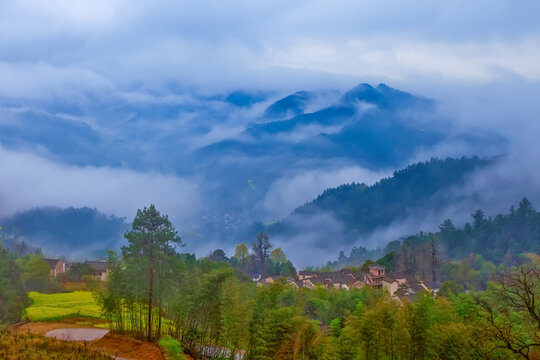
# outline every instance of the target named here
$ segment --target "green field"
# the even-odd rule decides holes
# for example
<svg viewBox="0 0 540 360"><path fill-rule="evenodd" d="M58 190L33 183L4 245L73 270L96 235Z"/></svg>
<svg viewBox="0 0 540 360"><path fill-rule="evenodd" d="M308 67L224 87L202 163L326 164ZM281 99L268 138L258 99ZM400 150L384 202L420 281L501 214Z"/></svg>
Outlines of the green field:
<svg viewBox="0 0 540 360"><path fill-rule="evenodd" d="M26 310L27 317L32 321L53 321L72 316L78 316L96 318L101 318L101 313L100 308L96 301L92 292L88 291L76 291L67 293L43 294L36 292L30 292L29 296L31 300L31 304Z"/></svg>

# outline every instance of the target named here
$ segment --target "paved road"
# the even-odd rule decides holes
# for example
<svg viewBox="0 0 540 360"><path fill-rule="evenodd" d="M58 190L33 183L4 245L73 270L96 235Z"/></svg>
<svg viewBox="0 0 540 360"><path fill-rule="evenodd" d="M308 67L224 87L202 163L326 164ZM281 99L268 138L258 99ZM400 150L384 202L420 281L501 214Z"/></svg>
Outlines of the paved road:
<svg viewBox="0 0 540 360"><path fill-rule="evenodd" d="M100 339L108 333L109 333L109 330L102 329L88 328L66 328L64 329L58 329L49 331L45 335L48 337L66 341L91 341Z"/></svg>

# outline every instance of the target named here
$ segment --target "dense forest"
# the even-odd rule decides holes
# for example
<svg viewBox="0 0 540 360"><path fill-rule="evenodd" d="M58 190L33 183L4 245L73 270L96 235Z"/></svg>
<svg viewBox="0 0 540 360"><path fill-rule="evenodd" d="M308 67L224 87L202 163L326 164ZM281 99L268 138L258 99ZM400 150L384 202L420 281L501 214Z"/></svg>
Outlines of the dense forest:
<svg viewBox="0 0 540 360"><path fill-rule="evenodd" d="M268 230L269 234L286 233L294 230L290 225L296 218L306 215L321 213L331 213L346 226L346 232L353 238L357 235L369 233L379 227L388 225L400 219L405 219L415 213L421 213L427 210L434 211L441 210L456 200L445 193L453 186L457 186L475 171L494 163L496 159L481 159L477 157L456 159L448 158L444 160L436 159L411 165L399 171L395 171L391 177L385 178L370 186L363 183L355 183L342 185L336 188L326 190L314 200L294 210L291 216L281 222L271 226Z"/></svg>

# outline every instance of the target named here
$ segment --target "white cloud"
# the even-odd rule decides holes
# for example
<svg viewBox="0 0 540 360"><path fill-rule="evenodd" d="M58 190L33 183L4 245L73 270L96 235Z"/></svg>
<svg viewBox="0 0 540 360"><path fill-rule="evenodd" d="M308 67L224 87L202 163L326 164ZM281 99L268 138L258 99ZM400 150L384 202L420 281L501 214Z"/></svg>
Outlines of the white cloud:
<svg viewBox="0 0 540 360"><path fill-rule="evenodd" d="M372 171L356 166L346 166L339 168L334 168L310 170L303 170L295 174L290 174L274 181L262 199L256 206L264 212L268 220L277 220L285 217L291 213L294 209L308 201L313 200L326 189L336 187L343 184L355 182L370 185L384 177L389 175L389 171Z"/></svg>
<svg viewBox="0 0 540 360"><path fill-rule="evenodd" d="M167 213L175 221L186 221L195 215L203 205L197 184L189 180L151 172L143 173L125 169L101 168L89 166L79 167L59 164L32 154L11 151L0 147L0 203L0 217L34 207L49 206L70 207L94 207L105 213L133 218L137 209L153 203L163 213Z"/></svg>
<svg viewBox="0 0 540 360"><path fill-rule="evenodd" d="M508 72L529 80L540 80L540 70L536 65L540 56L540 26L534 14L538 13L538 1L515 2L501 1L495 5L490 1L458 1L446 4L421 0L412 2L388 1L375 2L346 0L338 3L321 0L289 2L285 1L228 1L222 5L211 1L188 2L168 1L150 3L141 1L75 1L55 0L40 4L30 1L3 1L0 5L0 61L4 61L2 79L16 90L25 89L32 94L34 82L56 83L72 90L75 83L79 89L87 89L88 84L100 84L105 80L118 89L137 87L156 89L173 82L189 86L214 89L315 86L328 85L329 73L348 86L362 78L391 79L415 83L420 76L436 81L488 82L506 76ZM39 92L44 86L38 86L34 91Z"/></svg>
<svg viewBox="0 0 540 360"><path fill-rule="evenodd" d="M55 66L42 62L28 63L0 62L0 77L2 81L0 85L0 98L9 99L16 102L41 101L51 102L61 100L74 103L78 103L86 99L88 95L101 93L104 98L112 92L113 86L106 78L88 69L77 66Z"/></svg>
<svg viewBox="0 0 540 360"><path fill-rule="evenodd" d="M397 36L390 38L382 37L375 40L368 40L364 38L346 40L334 39L330 41L323 41L316 39L303 39L294 41L287 46L268 47L267 66L287 67L303 70L319 71L361 77L374 76L413 83L418 76L443 79L447 81L484 82L491 82L512 73L528 80L540 81L540 68L536 65L540 56L540 37L526 38L516 42L489 42L440 43L411 41Z"/></svg>

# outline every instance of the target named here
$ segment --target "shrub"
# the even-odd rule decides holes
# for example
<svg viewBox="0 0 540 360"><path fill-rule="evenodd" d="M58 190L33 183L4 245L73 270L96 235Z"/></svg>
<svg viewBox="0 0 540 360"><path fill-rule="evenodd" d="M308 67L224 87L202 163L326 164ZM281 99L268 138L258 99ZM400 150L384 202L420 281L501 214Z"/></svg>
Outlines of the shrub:
<svg viewBox="0 0 540 360"><path fill-rule="evenodd" d="M184 352L181 344L179 341L168 335L159 340L159 346L164 350L166 358L170 360L185 360Z"/></svg>

